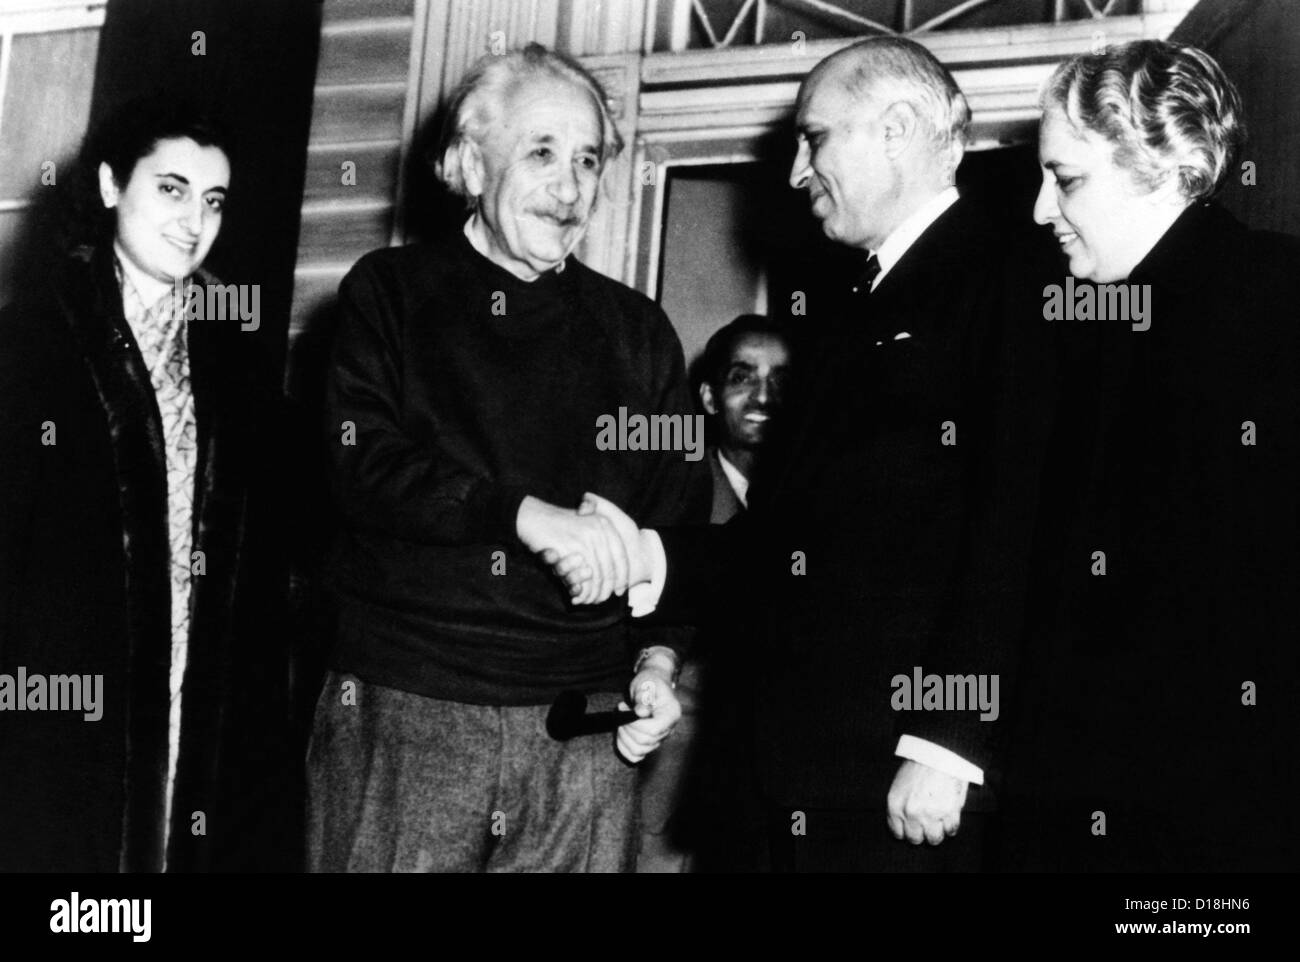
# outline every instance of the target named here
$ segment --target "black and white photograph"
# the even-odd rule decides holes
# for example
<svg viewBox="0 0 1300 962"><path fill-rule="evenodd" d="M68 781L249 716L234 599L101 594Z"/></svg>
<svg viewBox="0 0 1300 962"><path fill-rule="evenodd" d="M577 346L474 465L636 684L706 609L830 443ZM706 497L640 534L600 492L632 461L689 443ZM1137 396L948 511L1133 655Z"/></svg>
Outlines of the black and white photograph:
<svg viewBox="0 0 1300 962"><path fill-rule="evenodd" d="M0 0L0 934L36 944L201 946L209 930L406 907L391 923L394 938L457 919L461 902L498 906L466 931L528 930L499 905L611 917L617 946L729 917L762 945L771 926L810 952L813 935L778 915L831 912L846 926L973 946L1206 940L1227 953L1282 931L1300 853L1300 249L1300 3L1293 0ZM727 876L724 902L710 883L499 881L447 877L486 873ZM293 944L340 948L328 926L313 921ZM360 876L441 875L403 884Z"/></svg>

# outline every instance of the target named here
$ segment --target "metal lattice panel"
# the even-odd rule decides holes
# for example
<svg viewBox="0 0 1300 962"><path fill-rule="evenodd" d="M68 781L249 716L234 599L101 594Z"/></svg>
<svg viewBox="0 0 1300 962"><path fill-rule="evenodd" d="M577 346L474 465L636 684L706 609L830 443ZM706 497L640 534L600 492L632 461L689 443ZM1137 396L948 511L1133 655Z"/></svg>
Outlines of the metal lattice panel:
<svg viewBox="0 0 1300 962"><path fill-rule="evenodd" d="M728 22L726 12L716 0L680 0L689 3L689 16L695 27L696 42L688 45L716 49L742 45L761 45L767 42L783 42L785 37L772 37L769 28L774 13L808 14L829 25L841 36L856 36L873 34L914 35L959 25L961 21L982 8L1013 6L1014 0L962 0L923 20L917 17L915 0L902 0L894 12L897 27L865 15L862 11L876 8L880 4L837 2L826 0L745 0ZM1047 16L1027 16L1022 23L1058 23L1068 19L1103 19L1121 8L1121 0L1054 0ZM1137 12L1130 3L1122 12Z"/></svg>

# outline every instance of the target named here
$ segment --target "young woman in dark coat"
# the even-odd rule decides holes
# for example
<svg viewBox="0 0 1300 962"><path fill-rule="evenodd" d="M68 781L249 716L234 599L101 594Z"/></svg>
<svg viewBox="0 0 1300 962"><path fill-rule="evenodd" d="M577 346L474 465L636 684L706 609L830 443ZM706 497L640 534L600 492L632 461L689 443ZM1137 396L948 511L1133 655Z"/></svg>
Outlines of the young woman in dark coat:
<svg viewBox="0 0 1300 962"><path fill-rule="evenodd" d="M0 871L182 871L278 867L277 839L294 835L280 781L296 760L287 751L288 646L282 610L287 587L274 452L281 449L279 377L259 355L253 290L222 287L200 267L218 234L231 181L227 143L212 125L182 107L136 102L109 119L86 143L71 228L0 317L0 781Z"/></svg>

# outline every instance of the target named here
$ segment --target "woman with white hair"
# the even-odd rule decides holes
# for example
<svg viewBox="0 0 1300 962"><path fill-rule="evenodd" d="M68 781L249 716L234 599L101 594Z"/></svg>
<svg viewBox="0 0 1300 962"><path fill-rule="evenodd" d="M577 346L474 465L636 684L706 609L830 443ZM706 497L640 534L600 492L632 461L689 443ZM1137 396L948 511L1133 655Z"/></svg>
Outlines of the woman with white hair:
<svg viewBox="0 0 1300 962"><path fill-rule="evenodd" d="M1044 91L1039 153L1043 174L1034 220L1052 229L1076 280L1060 286L1096 306L1055 322L1060 346L1060 401L1044 481L1026 655L1006 793L1007 867L1044 870L1215 871L1270 868L1292 863L1295 830L1284 821L1281 798L1293 777L1297 551L1297 444L1295 286L1300 275L1300 247L1290 238L1249 231L1209 199L1231 175L1244 131L1238 93L1213 59L1200 50L1167 42L1141 41L1074 58L1057 69ZM1101 304L1142 306L1143 317L1101 312Z"/></svg>

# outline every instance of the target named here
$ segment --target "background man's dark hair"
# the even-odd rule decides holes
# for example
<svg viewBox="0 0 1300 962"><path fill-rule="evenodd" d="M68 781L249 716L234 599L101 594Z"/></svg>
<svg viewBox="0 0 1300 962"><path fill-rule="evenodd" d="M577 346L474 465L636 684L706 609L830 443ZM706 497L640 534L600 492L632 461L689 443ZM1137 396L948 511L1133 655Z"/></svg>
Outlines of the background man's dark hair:
<svg viewBox="0 0 1300 962"><path fill-rule="evenodd" d="M715 390L719 388L728 368L735 345L743 336L751 334L765 334L780 338L790 349L791 337L789 329L782 321L756 314L745 314L737 317L713 333L695 364L691 381L693 391L697 394L701 383L708 382Z"/></svg>

